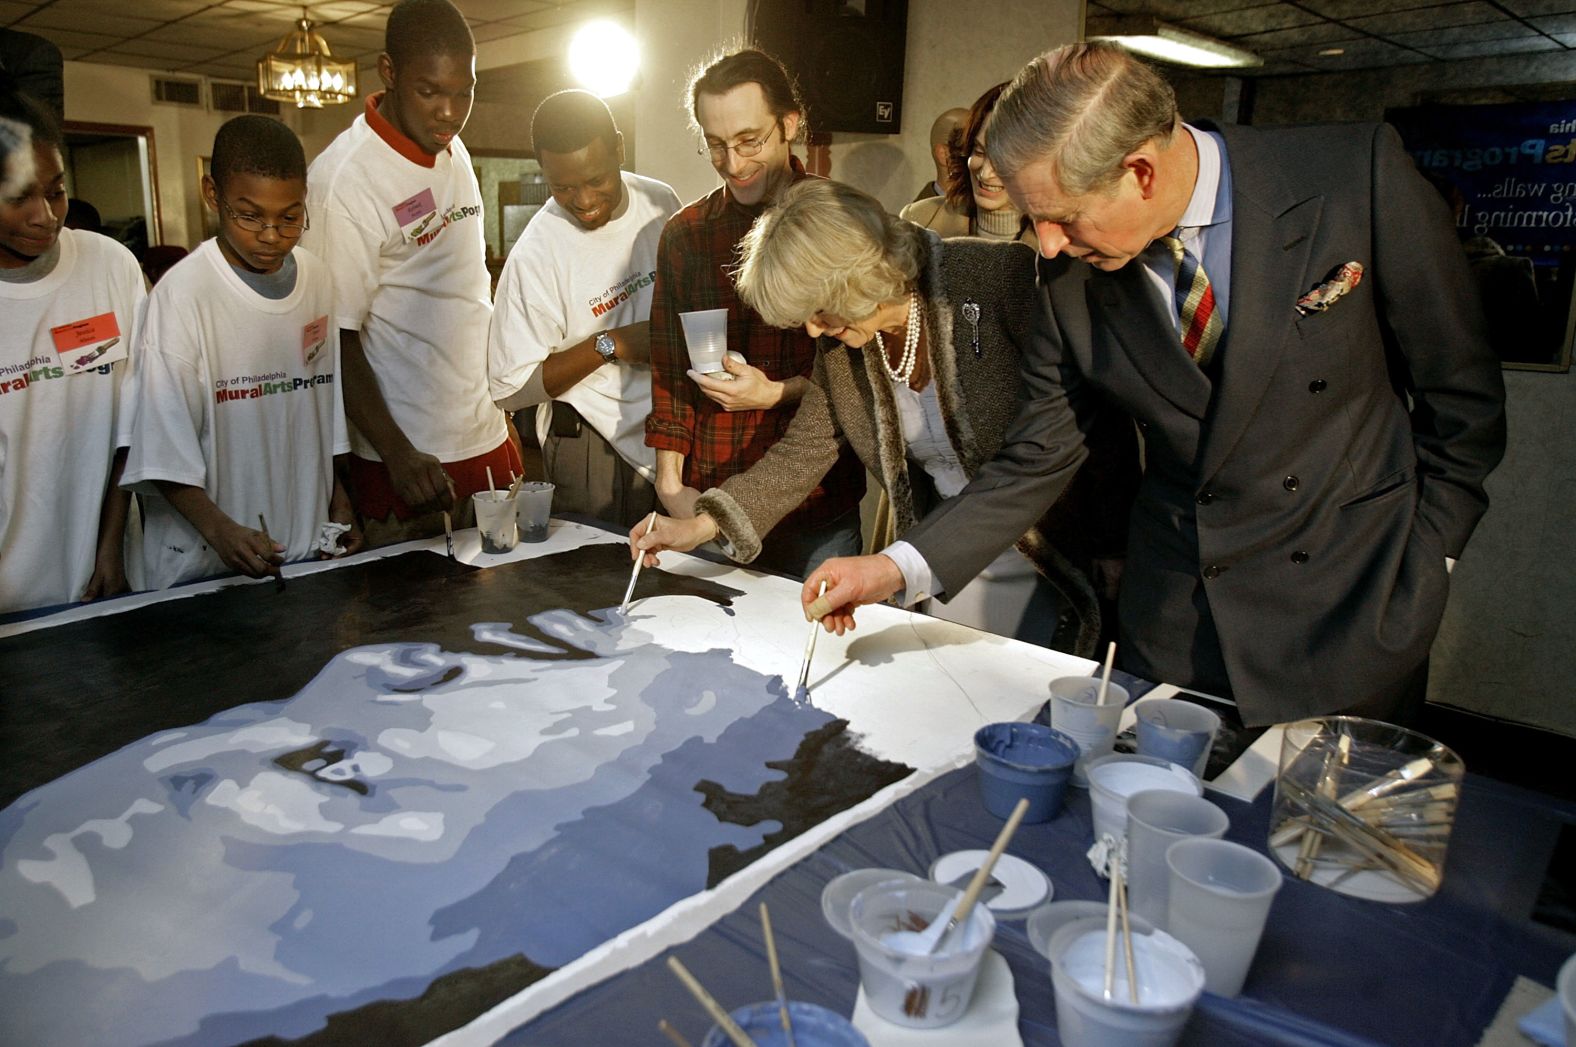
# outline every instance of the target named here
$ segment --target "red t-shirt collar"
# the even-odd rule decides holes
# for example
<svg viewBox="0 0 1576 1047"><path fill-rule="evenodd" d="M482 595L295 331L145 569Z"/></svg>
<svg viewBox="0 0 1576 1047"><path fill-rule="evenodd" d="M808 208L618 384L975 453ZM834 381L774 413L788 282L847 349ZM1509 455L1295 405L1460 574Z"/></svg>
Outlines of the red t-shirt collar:
<svg viewBox="0 0 1576 1047"><path fill-rule="evenodd" d="M378 106L387 91L379 91L368 96L365 100L365 115L368 125L379 137L404 158L422 167L431 168L435 167L436 157L427 153L379 112Z"/></svg>

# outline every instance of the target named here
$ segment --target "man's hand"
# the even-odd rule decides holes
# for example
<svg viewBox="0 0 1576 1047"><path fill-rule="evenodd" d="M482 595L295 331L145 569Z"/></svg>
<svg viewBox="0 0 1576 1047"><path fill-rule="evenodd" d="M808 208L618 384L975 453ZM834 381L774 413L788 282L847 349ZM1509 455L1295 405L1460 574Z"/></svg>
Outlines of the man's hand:
<svg viewBox="0 0 1576 1047"><path fill-rule="evenodd" d="M409 447L405 452L383 458L394 489L406 506L417 513L449 509L453 506L452 482L436 456Z"/></svg>
<svg viewBox="0 0 1576 1047"><path fill-rule="evenodd" d="M682 552L691 550L715 538L719 530L711 515L703 513L685 519L676 519L658 515L648 533L644 519L632 527L629 533L632 559L641 555L645 567L659 566L658 553L669 549Z"/></svg>
<svg viewBox="0 0 1576 1047"><path fill-rule="evenodd" d="M723 365L732 380L712 378L692 369L686 372L707 397L729 412L772 409L786 402L797 402L798 396L789 397L789 383L768 379L764 372L746 362L741 355L731 352L724 355ZM790 379L789 382L803 382L803 379Z"/></svg>
<svg viewBox="0 0 1576 1047"><path fill-rule="evenodd" d="M859 605L881 602L904 587L905 581L895 562L887 556L878 554L869 556L832 558L826 561L807 577L800 596L807 620L819 620L825 629L840 636L855 627L854 611ZM824 595L818 595L822 580L828 586Z"/></svg>
<svg viewBox="0 0 1576 1047"><path fill-rule="evenodd" d="M244 527L225 515L221 520L216 520L203 537L229 569L253 578L279 576L285 548L260 531Z"/></svg>
<svg viewBox="0 0 1576 1047"><path fill-rule="evenodd" d="M130 588L124 569L123 557L119 548L111 549L101 548L96 558L93 572L81 596L81 600L86 602L127 592Z"/></svg>
<svg viewBox="0 0 1576 1047"><path fill-rule="evenodd" d="M334 523L348 525L350 529L338 538L343 551L337 554L330 554L319 551L318 559L336 558L352 555L362 550L365 539L346 489L340 478L336 475L330 503L329 520Z"/></svg>

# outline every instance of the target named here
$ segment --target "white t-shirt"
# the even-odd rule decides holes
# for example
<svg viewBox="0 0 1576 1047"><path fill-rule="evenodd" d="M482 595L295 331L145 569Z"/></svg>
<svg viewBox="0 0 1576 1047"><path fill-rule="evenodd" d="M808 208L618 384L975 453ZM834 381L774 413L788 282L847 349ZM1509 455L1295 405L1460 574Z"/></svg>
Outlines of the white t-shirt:
<svg viewBox="0 0 1576 1047"><path fill-rule="evenodd" d="M416 448L449 463L493 451L506 439L504 416L489 397L486 368L487 334L491 310L480 191L468 154L458 138L428 167L404 156L370 126L364 112L313 161L308 174L310 227L301 243L328 263L337 293L333 322L341 329L356 330L393 419ZM351 431L352 450L364 459L380 458L362 434Z"/></svg>
<svg viewBox="0 0 1576 1047"><path fill-rule="evenodd" d="M0 613L78 601L95 566L100 512L114 457L122 373L137 310L145 296L143 276L132 254L120 244L93 233L61 229L59 258L53 271L38 281L20 284L0 282ZM75 371L78 360L118 339L90 365Z"/></svg>
<svg viewBox="0 0 1576 1047"><path fill-rule="evenodd" d="M122 483L146 497L142 558L148 588L159 588L230 571L196 530L157 490L155 479L202 487L220 510L243 527L257 528L259 514L265 514L269 536L286 547L287 562L309 557L321 524L327 521L333 482L332 454L348 450L339 381L339 334L333 319L333 283L322 262L303 248L293 251L298 273L293 291L283 299L269 300L246 285L225 259L214 240L208 240L168 272L150 296L136 335L135 412L129 430L129 456Z"/></svg>
<svg viewBox="0 0 1576 1047"><path fill-rule="evenodd" d="M539 373L547 355L566 349L599 332L649 319L661 229L681 204L667 184L624 171L622 175L627 204L622 214L595 230L586 230L563 208L551 199L527 226L508 256L499 282L489 341L488 364L492 397L500 401L529 386L539 407L537 418L538 437L545 442L551 410ZM557 398L570 404L635 469L654 481L655 451L644 442L644 422L651 409L650 367L620 363L598 368Z"/></svg>

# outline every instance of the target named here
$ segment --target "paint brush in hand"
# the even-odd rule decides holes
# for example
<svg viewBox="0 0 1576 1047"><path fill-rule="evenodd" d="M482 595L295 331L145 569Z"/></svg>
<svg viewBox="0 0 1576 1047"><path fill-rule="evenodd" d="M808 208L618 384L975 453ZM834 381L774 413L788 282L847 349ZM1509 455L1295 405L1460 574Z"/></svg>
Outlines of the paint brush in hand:
<svg viewBox="0 0 1576 1047"><path fill-rule="evenodd" d="M452 524L451 516L449 511L443 510L442 515L445 533L447 555L451 560L456 559L453 537Z"/></svg>
<svg viewBox="0 0 1576 1047"><path fill-rule="evenodd" d="M264 538L268 541L270 545L274 544L269 534L264 515L265 514L259 513L258 517L261 531ZM276 591L281 592L285 589L285 581L283 577L281 567L281 572L275 576L276 582Z"/></svg>
<svg viewBox="0 0 1576 1047"><path fill-rule="evenodd" d="M797 679L795 696L801 691L807 692L810 667L821 623L817 620L812 620L809 634L802 662ZM826 589L826 580L822 579L819 588L818 597L824 597Z"/></svg>
<svg viewBox="0 0 1576 1047"><path fill-rule="evenodd" d="M640 553L636 556L629 583L620 606L620 613L627 613L634 590L644 559L644 553ZM648 536L654 524L657 513L653 510L647 520L645 529L642 533L642 537Z"/></svg>
<svg viewBox="0 0 1576 1047"><path fill-rule="evenodd" d="M786 1047L797 1047L791 1020L780 966L768 910L766 903L762 902L759 907L762 930L767 952L774 991L778 1005L780 1021L786 1040Z"/></svg>

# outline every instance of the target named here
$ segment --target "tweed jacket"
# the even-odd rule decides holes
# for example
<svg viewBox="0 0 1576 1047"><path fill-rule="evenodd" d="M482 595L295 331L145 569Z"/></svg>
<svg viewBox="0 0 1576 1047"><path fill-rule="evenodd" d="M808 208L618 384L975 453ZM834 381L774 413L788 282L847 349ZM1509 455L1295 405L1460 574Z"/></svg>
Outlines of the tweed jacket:
<svg viewBox="0 0 1576 1047"><path fill-rule="evenodd" d="M846 443L884 487L892 504L896 533L901 537L937 500L927 474L909 463L892 384L873 345L866 352L824 336L818 342L811 385L789 430L756 465L702 495L696 508L713 516L737 560L748 563L759 553L762 538L812 488ZM971 476L996 453L1019 407L1020 362L1036 329L1039 308L1033 252L1023 245L968 238L941 240L932 233L919 284L925 315L931 371L948 436L965 473ZM1122 555L1128 513L1138 482L1136 438L1130 419L1104 415L1090 433L1088 454L1094 463L1018 542L1019 549L1055 587L1078 617L1077 653L1092 653L1100 631L1099 607L1086 572L1090 557ZM966 318L974 312L978 308L977 327Z"/></svg>

